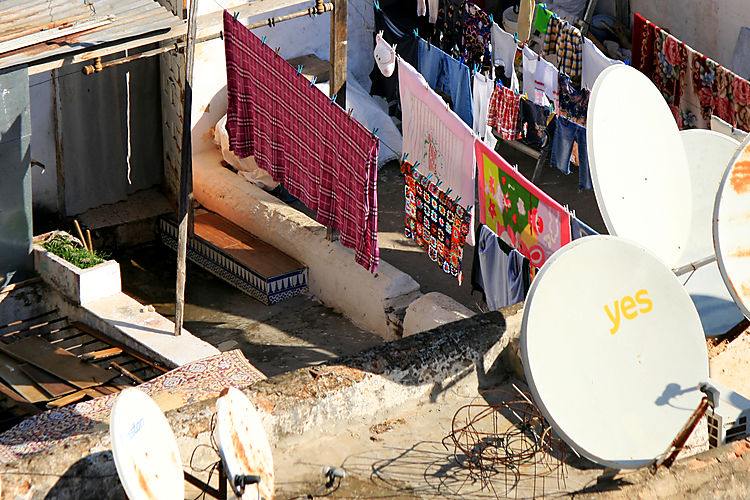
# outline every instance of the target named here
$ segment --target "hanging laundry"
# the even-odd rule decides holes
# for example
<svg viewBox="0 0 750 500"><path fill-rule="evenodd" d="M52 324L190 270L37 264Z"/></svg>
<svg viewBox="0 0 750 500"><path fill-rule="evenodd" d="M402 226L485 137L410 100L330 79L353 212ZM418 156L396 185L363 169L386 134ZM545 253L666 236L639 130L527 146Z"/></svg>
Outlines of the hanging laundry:
<svg viewBox="0 0 750 500"><path fill-rule="evenodd" d="M533 24L534 29L540 33L545 34L547 30L550 19L553 15L552 11L547 8L546 4L542 3L537 5Z"/></svg>
<svg viewBox="0 0 750 500"><path fill-rule="evenodd" d="M375 33L383 32L382 39L391 46L395 46L396 51L401 57L414 66L418 66L418 40L413 33L406 33L400 30L381 9L376 8L374 12L375 24ZM378 66L374 64L370 77L372 84L370 94L384 97L388 104L388 115L400 117L398 79L397 74L388 78L383 75Z"/></svg>
<svg viewBox="0 0 750 500"><path fill-rule="evenodd" d="M735 120L736 126L746 131L750 131L750 82L744 78L737 75L736 74L733 83L733 91L732 96L734 104Z"/></svg>
<svg viewBox="0 0 750 500"><path fill-rule="evenodd" d="M487 125L489 107L489 103L496 84L482 73L477 72L474 76L472 93L473 101L473 129L480 139L484 141L493 150L498 140L493 135L491 127Z"/></svg>
<svg viewBox="0 0 750 500"><path fill-rule="evenodd" d="M503 139L511 141L520 138L520 127L519 116L520 100L521 96L517 93L508 88L497 85L494 90L490 101L488 113L488 125L497 129Z"/></svg>
<svg viewBox="0 0 750 500"><path fill-rule="evenodd" d="M464 32L464 0L440 0L437 21L435 25L436 36L435 45L439 47L445 52L455 57L460 57L462 52Z"/></svg>
<svg viewBox="0 0 750 500"><path fill-rule="evenodd" d="M584 38L582 61L582 76L581 87L591 90L596 79L603 70L612 65L619 64L624 64L623 61L612 59L603 54L595 44L589 38Z"/></svg>
<svg viewBox="0 0 750 500"><path fill-rule="evenodd" d="M557 17L551 17L545 39L543 50L544 54L553 54L557 56L559 70L569 75L575 81L579 81L581 76L582 62L583 37L579 29Z"/></svg>
<svg viewBox="0 0 750 500"><path fill-rule="evenodd" d="M317 214L317 221L341 232L340 244L355 250L355 261L373 273L379 262L377 238L377 164L379 140L331 100L238 21L228 12L224 10L224 36L227 73L228 111L227 122L231 150L241 159L253 154L259 167L269 172L275 181L284 183L289 192Z"/></svg>
<svg viewBox="0 0 750 500"><path fill-rule="evenodd" d="M395 70L396 53L394 47L390 45L382 38L381 34L376 34L375 48L373 53L376 64L381 73L386 77L392 76Z"/></svg>
<svg viewBox="0 0 750 500"><path fill-rule="evenodd" d="M470 71L468 67L423 39L419 39L418 44L419 49L418 56L418 69L432 89L446 94L451 100L451 108L469 126L473 125L473 112Z"/></svg>
<svg viewBox="0 0 750 500"><path fill-rule="evenodd" d="M559 71L555 66L544 59L540 58L537 62L536 66L535 83L536 91L543 92L549 101L554 104L555 109L559 109Z"/></svg>
<svg viewBox="0 0 750 500"><path fill-rule="evenodd" d="M570 216L561 205L529 181L494 151L489 149L480 140L476 143L479 177L480 222L487 225L501 237L504 241L520 251L534 266L539 267L557 250L571 241L570 224Z"/></svg>
<svg viewBox="0 0 750 500"><path fill-rule="evenodd" d="M523 98L520 101L520 113L522 141L535 149L540 149L543 143L543 139L547 126L549 120L550 110L548 106L542 106Z"/></svg>
<svg viewBox="0 0 750 500"><path fill-rule="evenodd" d="M655 25L641 16L640 14L636 13L634 15L632 35L632 51L631 66L637 69L651 79L653 75L654 71L655 39Z"/></svg>
<svg viewBox="0 0 750 500"><path fill-rule="evenodd" d="M655 34L655 67L652 79L654 83L661 92L671 109L679 128L682 128L679 112L679 108L682 89L682 84L685 80L685 75L687 67L687 52L684 44L671 35L656 27Z"/></svg>
<svg viewBox="0 0 750 500"><path fill-rule="evenodd" d="M518 46L517 42L512 35L503 30L500 26L493 22L491 29L491 40L493 51L493 66L503 66L505 77L509 79L514 72L514 63Z"/></svg>
<svg viewBox="0 0 750 500"><path fill-rule="evenodd" d="M523 86L523 93L527 95L529 99L535 102L541 102L541 96L537 96L536 85L536 76L537 62L539 58L538 54L536 53L526 45L522 48L522 64Z"/></svg>
<svg viewBox="0 0 750 500"><path fill-rule="evenodd" d="M579 181L578 190L593 190L588 161L586 138L586 128L562 116L558 116L556 122L556 129L552 146L551 163L557 167L560 171L567 175L570 173L570 159L573 152L573 147L574 143L578 145Z"/></svg>
<svg viewBox="0 0 750 500"><path fill-rule="evenodd" d="M417 16L423 16L427 15L427 6L425 0L417 0Z"/></svg>
<svg viewBox="0 0 750 500"><path fill-rule="evenodd" d="M439 0L428 0L429 12L429 23L434 24L437 22L439 6Z"/></svg>
<svg viewBox="0 0 750 500"><path fill-rule="evenodd" d="M460 286L462 282L462 268L463 248L471 227L471 214L454 199L449 196L427 177L421 174L410 163L404 163L402 167L405 175L405 236L415 240L417 244L427 250L429 258L436 263L447 273L457 278Z"/></svg>
<svg viewBox="0 0 750 500"><path fill-rule="evenodd" d="M585 125L590 95L590 91L586 89L577 90L572 85L569 77L560 71L558 80L559 100L559 112L564 116L580 124Z"/></svg>
<svg viewBox="0 0 750 500"><path fill-rule="evenodd" d="M466 64L472 67L477 64L482 70L491 68L491 60L490 51L492 22L488 14L474 4L467 1L464 6L464 19L463 50L462 57L466 59Z"/></svg>
<svg viewBox="0 0 750 500"><path fill-rule="evenodd" d="M571 216L571 234L572 240L580 239L580 238L588 236L598 235L600 233L597 232L589 226L573 216Z"/></svg>
<svg viewBox="0 0 750 500"><path fill-rule="evenodd" d="M472 266L472 291L478 290L482 292L489 309L494 310L524 301L530 285L529 261L519 252L505 243L486 225L480 224L477 229L476 239L477 243Z"/></svg>
<svg viewBox="0 0 750 500"><path fill-rule="evenodd" d="M725 67L719 65L716 69L716 95L714 103L714 114L729 123L733 124L737 124L737 119L734 104L735 98L734 94L735 88L736 75Z"/></svg>
<svg viewBox="0 0 750 500"><path fill-rule="evenodd" d="M528 41L531 33L531 29L534 18L535 5L535 0L520 0L517 26L518 40L524 43Z"/></svg>
<svg viewBox="0 0 750 500"><path fill-rule="evenodd" d="M710 121L710 129L724 134L729 136L741 142L747 137L748 133L737 128L728 123L717 116L713 115Z"/></svg>
<svg viewBox="0 0 750 500"><path fill-rule="evenodd" d="M408 161L416 165L418 170L426 175L432 174L442 183L440 187L446 190L451 189L454 196L460 197L460 202L471 207L473 229L473 220L475 192L475 173L474 144L475 140L472 129L467 126L428 85L424 78L410 65L402 59L398 60L399 83L403 113L403 152L408 155ZM473 245L474 234L470 231L468 242Z"/></svg>

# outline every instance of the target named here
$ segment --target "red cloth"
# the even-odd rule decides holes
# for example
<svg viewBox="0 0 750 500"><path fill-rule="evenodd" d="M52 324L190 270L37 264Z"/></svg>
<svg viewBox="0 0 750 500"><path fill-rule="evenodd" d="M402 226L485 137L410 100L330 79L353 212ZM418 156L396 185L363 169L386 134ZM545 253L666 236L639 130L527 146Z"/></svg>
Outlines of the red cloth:
<svg viewBox="0 0 750 500"><path fill-rule="evenodd" d="M495 127L500 133L503 139L508 140L516 140L521 137L519 113L521 96L510 89L506 87L496 86L490 99L487 124L491 127Z"/></svg>
<svg viewBox="0 0 750 500"><path fill-rule="evenodd" d="M228 110L227 127L231 149L240 159L254 154L258 166L270 172L274 180L284 183L289 192L317 213L317 222L340 231L342 245L355 250L355 261L373 273L380 261L377 240L377 165L379 141L363 126L352 118L284 60L230 14L224 10L224 34L227 70Z"/></svg>
<svg viewBox="0 0 750 500"><path fill-rule="evenodd" d="M632 47L631 66L639 70L651 79L654 71L655 37L655 25L647 20L635 12L634 17L632 35Z"/></svg>

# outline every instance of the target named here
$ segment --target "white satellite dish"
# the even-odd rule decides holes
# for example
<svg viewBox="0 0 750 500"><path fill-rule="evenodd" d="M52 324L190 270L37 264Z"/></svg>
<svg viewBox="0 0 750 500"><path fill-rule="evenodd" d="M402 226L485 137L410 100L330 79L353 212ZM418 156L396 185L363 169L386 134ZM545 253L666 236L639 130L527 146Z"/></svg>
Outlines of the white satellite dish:
<svg viewBox="0 0 750 500"><path fill-rule="evenodd" d="M689 234L692 197L687 159L673 115L661 94L651 81L639 71L626 65L614 65L604 70L597 79L591 92L587 117L587 146L595 195L604 221L609 232L636 241L655 253L670 267L675 267L683 253Z"/></svg>
<svg viewBox="0 0 750 500"><path fill-rule="evenodd" d="M147 500L155 498L180 500L184 498L184 475L176 440L167 419L157 405L148 395L136 388L127 388L118 395L112 410L110 420L110 435L112 443L114 459L118 475L129 500Z"/></svg>
<svg viewBox="0 0 750 500"><path fill-rule="evenodd" d="M271 500L274 494L275 480L272 451L260 418L250 400L238 389L231 387L217 399L216 408L217 413L216 436L219 449L229 482L238 498L247 499L256 499L260 496L266 500ZM246 476L258 476L260 483L249 484L242 488L238 487L236 479Z"/></svg>
<svg viewBox="0 0 750 500"><path fill-rule="evenodd" d="M744 141L731 160L724 173L716 198L713 216L713 228L714 246L719 269L726 285L735 302L745 316L750 319L750 136Z"/></svg>
<svg viewBox="0 0 750 500"><path fill-rule="evenodd" d="M690 234L680 261L681 266L699 261L714 254L713 239L711 230L714 205L720 182L727 165L739 146L739 142L729 136L713 131L701 129L679 131L688 160L693 199ZM705 335L711 337L725 334L740 322L743 317L722 279L716 262L712 261L707 265L685 275L681 278L698 311Z"/></svg>
<svg viewBox="0 0 750 500"><path fill-rule="evenodd" d="M559 250L544 265L533 282L526 301L521 332L521 348L525 374L537 404L550 423L569 445L591 460L615 468L637 468L649 464L667 449L697 407L702 397L697 385L708 380L708 360L705 340L696 309L679 280L652 252L635 243L613 236L592 236L575 241Z"/></svg>

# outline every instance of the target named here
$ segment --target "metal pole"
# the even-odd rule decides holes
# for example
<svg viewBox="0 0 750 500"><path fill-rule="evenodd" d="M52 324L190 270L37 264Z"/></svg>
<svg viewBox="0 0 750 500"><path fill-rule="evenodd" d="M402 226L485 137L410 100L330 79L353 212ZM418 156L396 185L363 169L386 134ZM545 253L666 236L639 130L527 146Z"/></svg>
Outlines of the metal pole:
<svg viewBox="0 0 750 500"><path fill-rule="evenodd" d="M192 83L196 33L196 16L198 0L191 0L188 18L185 72L185 83L183 109L182 156L180 175L180 192L178 214L179 231L178 238L175 316L175 336L180 335L184 320L184 299L185 291L187 242L189 234L189 226L192 220L193 187L192 182L191 112L192 108Z"/></svg>

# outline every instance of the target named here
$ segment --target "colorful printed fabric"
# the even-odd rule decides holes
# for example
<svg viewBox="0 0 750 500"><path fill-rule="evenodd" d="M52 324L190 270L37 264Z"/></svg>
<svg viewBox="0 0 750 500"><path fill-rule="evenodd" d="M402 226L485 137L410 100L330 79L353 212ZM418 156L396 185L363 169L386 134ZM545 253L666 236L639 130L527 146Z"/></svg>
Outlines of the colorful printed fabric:
<svg viewBox="0 0 750 500"><path fill-rule="evenodd" d="M499 235L504 241L518 250L536 267L541 267L554 252L571 241L570 216L561 205L529 181L493 150L486 147L481 141L477 141L476 146L479 174L480 220Z"/></svg>
<svg viewBox="0 0 750 500"><path fill-rule="evenodd" d="M465 64L471 68L478 64L482 69L490 69L492 65L490 51L492 22L488 14L471 2L466 2L464 9L463 55L461 56L465 58Z"/></svg>
<svg viewBox="0 0 750 500"><path fill-rule="evenodd" d="M632 35L632 50L631 65L643 73L651 79L654 71L654 61L655 29L655 25L635 12L634 17Z"/></svg>
<svg viewBox="0 0 750 500"><path fill-rule="evenodd" d="M449 196L426 177L418 172L412 165L405 163L402 167L405 174L405 236L412 238L427 251L430 259L438 264L444 272L458 278L459 286L462 282L462 264L463 250L471 225L471 213L459 204L457 200Z"/></svg>
<svg viewBox="0 0 750 500"><path fill-rule="evenodd" d="M447 53L458 59L461 55L463 43L464 29L464 0L441 0L439 5L437 23L435 24L436 38L432 43Z"/></svg>
<svg viewBox="0 0 750 500"><path fill-rule="evenodd" d="M671 109L680 128L682 127L678 109L682 93L682 84L685 80L687 65L687 50L684 44L656 26L655 31L654 60L655 58L655 66L652 80L664 97Z"/></svg>
<svg viewBox="0 0 750 500"><path fill-rule="evenodd" d="M543 52L546 54L556 54L558 61L558 70L567 74L575 81L580 81L582 69L582 61L583 39L580 30L567 22L557 17L552 17L549 23L544 43Z"/></svg>
<svg viewBox="0 0 750 500"><path fill-rule="evenodd" d="M433 175L443 188L452 190L454 196L460 197L471 209L473 227L476 171L475 167L474 146L475 137L472 130L460 117L450 110L444 100L429 87L424 77L405 61L398 59L398 72L403 112L402 128L404 132L402 151L408 155L408 161L412 163L425 175ZM473 230L469 234L468 243L473 245Z"/></svg>
<svg viewBox="0 0 750 500"><path fill-rule="evenodd" d="M223 389L230 386L241 388L267 377L247 361L239 349L225 352L186 364L137 387L156 401L161 410L165 411L217 397ZM93 431L96 427L106 423L118 393L52 410L28 418L0 435L0 462L9 463L54 447Z"/></svg>
<svg viewBox="0 0 750 500"><path fill-rule="evenodd" d="M562 115L575 122L585 126L590 94L590 90L584 89L578 90L573 87L568 76L560 72L558 77L559 89L559 108Z"/></svg>
<svg viewBox="0 0 750 500"><path fill-rule="evenodd" d="M521 96L515 92L506 87L502 87L498 85L495 89L490 100L487 125L496 128L504 140L515 140L520 138L520 126L519 113Z"/></svg>
<svg viewBox="0 0 750 500"><path fill-rule="evenodd" d="M355 250L355 261L373 273L379 261L377 238L377 164L379 140L317 88L249 30L224 10L224 36L226 52L228 102L227 128L230 139L230 148L240 159L254 154L257 165L270 173L275 181L284 183L289 192L317 213L317 221L340 232L341 244Z"/></svg>

